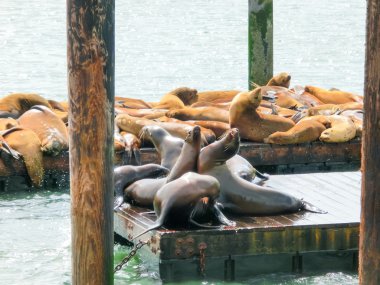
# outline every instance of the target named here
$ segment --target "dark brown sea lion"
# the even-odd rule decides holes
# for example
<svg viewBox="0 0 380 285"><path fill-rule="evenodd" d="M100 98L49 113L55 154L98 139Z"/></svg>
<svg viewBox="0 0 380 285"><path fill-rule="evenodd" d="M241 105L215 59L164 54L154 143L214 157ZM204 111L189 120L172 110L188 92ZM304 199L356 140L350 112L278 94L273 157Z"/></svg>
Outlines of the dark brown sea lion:
<svg viewBox="0 0 380 285"><path fill-rule="evenodd" d="M42 186L43 178L44 174L43 161L43 156L41 148L41 143L36 133L29 129L19 127L15 127L7 130L1 133L3 137L12 149L16 151L21 154L26 167L26 169L33 186L38 187Z"/></svg>
<svg viewBox="0 0 380 285"><path fill-rule="evenodd" d="M165 167L169 169L172 169L174 165L181 153L184 142L185 141L181 139L170 135L167 131L160 127L151 125L152 126L145 126L141 131L142 135L141 137L145 140L151 141L159 154L161 159L161 166Z"/></svg>
<svg viewBox="0 0 380 285"><path fill-rule="evenodd" d="M230 112L230 124L231 128L238 128L242 138L257 142L263 142L264 139L276 131L286 131L293 127L294 123L292 120L275 115L260 114L256 109L260 104L262 97L261 98L260 88L257 88L250 92L243 92L237 95L231 103Z"/></svg>
<svg viewBox="0 0 380 285"><path fill-rule="evenodd" d="M291 77L288 73L284 72L282 72L274 76L270 79L266 85L269 86L281 86L287 88L289 88Z"/></svg>
<svg viewBox="0 0 380 285"><path fill-rule="evenodd" d="M324 89L322 88L311 86L305 86L305 91L310 93L326 104L340 104L352 102L358 102L362 103L363 101L363 97L352 93L338 90L332 90L334 91Z"/></svg>
<svg viewBox="0 0 380 285"><path fill-rule="evenodd" d="M294 144L301 143L310 142L318 140L322 132L326 130L326 127L321 123L317 121L312 121L301 121L289 130L285 132L276 132L270 135L268 138L264 139L264 143L281 144Z"/></svg>
<svg viewBox="0 0 380 285"><path fill-rule="evenodd" d="M65 125L62 121L55 113L45 106L38 105L33 107L17 119L21 127L28 128L32 130L37 134L40 139L41 143L41 148L43 152L54 156L58 154L64 150L68 150L69 145L68 140L68 133L67 129Z"/></svg>
<svg viewBox="0 0 380 285"><path fill-rule="evenodd" d="M202 102L219 103L230 102L237 94L241 92L242 91L234 90L220 90L218 91L208 91L198 92L198 102Z"/></svg>
<svg viewBox="0 0 380 285"><path fill-rule="evenodd" d="M173 90L168 93L164 95L158 103L154 105L153 109L179 109L190 105L194 103L198 100L197 91L196 89L193 89L185 87L181 87Z"/></svg>
<svg viewBox="0 0 380 285"><path fill-rule="evenodd" d="M228 123L229 121L229 112L225 110L219 108L211 107L205 107L193 108L187 107L180 109L174 109L167 112L166 116L170 118L174 118L179 119L184 121L189 120L199 120L218 121Z"/></svg>
<svg viewBox="0 0 380 285"><path fill-rule="evenodd" d="M164 176L168 174L169 170L166 168L156 164L148 164L141 166L135 166L127 165L114 168L114 185L115 196L114 205L114 209L117 209L124 201L124 189L134 182L146 178L156 178Z"/></svg>
<svg viewBox="0 0 380 285"><path fill-rule="evenodd" d="M35 94L14 93L6 96L0 99L0 118L6 118L10 117L16 119L32 107L36 105L42 105L47 107L51 109L52 108L48 101L39 95Z"/></svg>
<svg viewBox="0 0 380 285"><path fill-rule="evenodd" d="M152 230L160 227L163 225L171 227L183 227L189 224L201 227L205 227L209 228L209 226L204 226L198 223L195 218L196 215L200 216L198 204L203 202L202 198L207 198L208 203L207 203L206 207L213 216L209 220L217 220L219 224L231 226L235 225L235 223L228 220L220 211L215 201L219 195L219 189L220 185L216 179L210 176L189 172L177 179L166 184L157 191L154 200L154 210L157 216L157 219L154 225L135 237L136 238Z"/></svg>
<svg viewBox="0 0 380 285"><path fill-rule="evenodd" d="M170 172L170 173L167 177L167 183L174 180L178 178L187 172L193 171L197 171L198 156L199 156L201 144L201 135L199 126L194 126L188 133L188 135L184 141L184 144L181 151L180 155L177 160Z"/></svg>

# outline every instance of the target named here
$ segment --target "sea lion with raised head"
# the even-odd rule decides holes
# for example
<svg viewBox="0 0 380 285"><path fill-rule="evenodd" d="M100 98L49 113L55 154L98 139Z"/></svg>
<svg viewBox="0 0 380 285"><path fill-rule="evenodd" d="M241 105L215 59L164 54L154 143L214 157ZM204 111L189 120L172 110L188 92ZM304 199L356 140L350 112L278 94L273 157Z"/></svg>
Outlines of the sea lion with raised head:
<svg viewBox="0 0 380 285"><path fill-rule="evenodd" d="M114 205L114 209L117 209L124 201L124 189L130 185L134 182L146 178L156 178L164 176L168 174L169 170L166 168L156 164L145 164L147 165L138 166L126 165L114 168L114 188L115 196Z"/></svg>
<svg viewBox="0 0 380 285"><path fill-rule="evenodd" d="M282 72L275 75L267 82L266 86L279 86L287 88L289 88L290 84L291 77L288 73L284 72Z"/></svg>
<svg viewBox="0 0 380 285"><path fill-rule="evenodd" d="M157 219L153 226L152 226L135 237L136 238L154 229L156 229L164 225L171 227L182 227L189 225L194 225L198 227L204 227L209 228L210 226L202 225L196 221L195 216L202 216L204 213L199 213L199 209L204 210L207 208L212 215L209 220L217 220L219 224L233 226L236 224L230 221L222 214L217 205L216 200L219 195L219 182L214 178L210 176L189 172L177 179L166 184L158 190L155 196L153 204ZM204 197L207 201L206 207L198 207L198 203L204 203Z"/></svg>
<svg viewBox="0 0 380 285"><path fill-rule="evenodd" d="M69 144L68 132L67 128L60 118L52 111L46 106L36 105L22 115L18 118L18 122L21 127L27 128L33 130L38 136L41 142L41 148L43 152L54 156L58 154L64 150L68 150Z"/></svg>
<svg viewBox="0 0 380 285"><path fill-rule="evenodd" d="M275 115L258 113L256 109L259 107L262 97L260 92L260 88L257 88L250 92L243 92L237 95L231 103L230 112L230 124L231 128L238 128L242 138L256 142L263 142L264 139L276 131L286 131L293 127L294 123L292 120Z"/></svg>

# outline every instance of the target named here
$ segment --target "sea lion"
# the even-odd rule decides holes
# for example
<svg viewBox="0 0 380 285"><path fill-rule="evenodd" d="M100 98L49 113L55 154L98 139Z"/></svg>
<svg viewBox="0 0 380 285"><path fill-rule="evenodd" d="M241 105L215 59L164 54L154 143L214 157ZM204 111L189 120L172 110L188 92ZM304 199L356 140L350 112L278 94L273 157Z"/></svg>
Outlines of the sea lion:
<svg viewBox="0 0 380 285"><path fill-rule="evenodd" d="M162 127L172 135L184 139L187 137L188 133L193 127L186 123L180 123L179 121L175 122L162 122L145 119L141 118L137 118L130 116L127 114L118 114L115 119L117 125L120 129L133 134L139 137L141 130L144 126L152 125L156 125ZM201 136L202 144L206 145L211 142L215 141L215 135L209 130L202 132L201 128Z"/></svg>
<svg viewBox="0 0 380 285"><path fill-rule="evenodd" d="M54 112L47 107L46 106L36 105L19 117L18 121L21 127L28 128L32 130L37 134L40 139L41 143L41 148L43 152L54 156L58 154L64 150L68 150L69 144L68 132L66 127L62 120L56 116Z"/></svg>
<svg viewBox="0 0 380 285"><path fill-rule="evenodd" d="M148 164L141 166L136 166L126 165L114 168L114 186L115 196L114 205L114 209L117 209L124 201L124 189L134 182L146 178L155 178L163 176L168 174L169 170L166 168L156 164Z"/></svg>
<svg viewBox="0 0 380 285"><path fill-rule="evenodd" d="M352 102L358 102L362 103L363 101L363 97L352 93L338 90L327 90L322 88L311 86L305 86L305 91L310 93L326 104L340 104Z"/></svg>
<svg viewBox="0 0 380 285"><path fill-rule="evenodd" d="M193 108L204 107L213 107L225 110L229 110L231 101L221 103L217 103L201 101L199 102L194 103L190 106Z"/></svg>
<svg viewBox="0 0 380 285"><path fill-rule="evenodd" d="M157 178L159 179L145 178L147 179L142 179L135 182L130 185L124 189L124 197L125 201L133 205L137 205L141 207L153 208L153 204L154 198L157 192L160 188L166 184L166 178Z"/></svg>
<svg viewBox="0 0 380 285"><path fill-rule="evenodd" d="M221 137L226 131L230 129L230 127L228 123L226 123L215 121L203 121L195 120L193 121L187 121L189 122L207 129L209 129L213 131L216 137Z"/></svg>
<svg viewBox="0 0 380 285"><path fill-rule="evenodd" d="M197 95L197 90L195 89L190 88L186 87L182 87L175 89L164 95L161 99L157 104L152 107L155 109L179 109L192 104L196 102L198 98Z"/></svg>
<svg viewBox="0 0 380 285"><path fill-rule="evenodd" d="M288 73L284 72L282 72L274 76L268 81L266 85L269 86L280 86L282 87L289 88L290 84L291 77Z"/></svg>
<svg viewBox="0 0 380 285"><path fill-rule="evenodd" d="M209 226L205 226L198 223L195 219L195 215L200 215L199 211L198 203L203 202L202 198L207 198L208 202L206 206L214 216L209 219L212 220L217 219L218 223L234 227L235 223L228 220L220 211L215 201L219 194L219 189L220 185L216 179L210 176L189 172L177 179L166 184L157 191L154 200L154 210L157 216L157 219L153 226L152 226L135 237L135 239L154 229L161 227L163 225L171 227L183 227L189 224L192 225L209 228Z"/></svg>
<svg viewBox="0 0 380 285"><path fill-rule="evenodd" d="M356 136L359 137L362 135L363 129L363 120L364 112L361 110L347 110L339 113L339 115L347 117L351 119L355 125L356 129Z"/></svg>
<svg viewBox="0 0 380 285"><path fill-rule="evenodd" d="M188 120L199 120L218 121L228 123L229 121L229 112L225 110L219 108L211 107L205 107L193 108L188 107L180 109L173 109L167 112L166 116L170 118L174 118L185 121Z"/></svg>
<svg viewBox="0 0 380 285"><path fill-rule="evenodd" d="M293 144L317 141L321 134L327 128L323 124L317 121L313 121L307 120L309 121L301 121L289 130L285 132L276 132L270 135L268 138L264 139L264 143L281 144Z"/></svg>
<svg viewBox="0 0 380 285"><path fill-rule="evenodd" d="M232 100L237 94L241 92L242 91L236 90L220 90L216 91L208 91L198 92L198 101L196 102L202 102L219 103L223 103L232 101Z"/></svg>
<svg viewBox="0 0 380 285"><path fill-rule="evenodd" d="M153 107L148 103L143 100L139 99L122 97L115 97L115 106L118 106L126 108L139 109L149 109Z"/></svg>
<svg viewBox="0 0 380 285"><path fill-rule="evenodd" d="M141 118L146 117L147 119L151 119L159 117L166 115L164 114L169 110L165 109L132 109L121 107L115 107L115 113L116 115L121 114L127 114L131 116Z"/></svg>
<svg viewBox="0 0 380 285"><path fill-rule="evenodd" d="M1 134L10 147L14 150L21 154L29 177L31 181L33 186L37 187L41 187L42 185L44 175L43 160L43 156L41 148L41 142L39 138L36 133L29 129L24 128L20 127L15 127L2 132Z"/></svg>
<svg viewBox="0 0 380 285"><path fill-rule="evenodd" d="M141 154L140 149L141 145L141 141L138 137L133 134L124 131L119 134L124 138L125 146L125 150L123 158L123 164L141 165Z"/></svg>
<svg viewBox="0 0 380 285"><path fill-rule="evenodd" d="M187 172L192 171L197 171L198 156L199 156L201 144L201 135L199 126L194 126L189 132L188 130L188 135L184 141L184 144L181 151L180 155L177 160L170 172L170 173L167 177L167 183L174 180L178 178Z"/></svg>
<svg viewBox="0 0 380 285"><path fill-rule="evenodd" d="M185 141L181 139L168 134L170 133L158 126L150 125L152 126L146 126L141 130L141 134L142 139L151 141L159 154L161 159L161 166L165 167L169 169L172 169L174 165L181 153L184 142Z"/></svg>
<svg viewBox="0 0 380 285"><path fill-rule="evenodd" d="M260 104L262 97L260 92L260 88L257 88L250 92L243 92L237 95L232 101L230 109L230 124L231 128L238 128L242 138L257 142L263 142L264 139L276 131L286 131L293 127L294 123L292 120L275 115L263 114L258 113L256 109Z"/></svg>

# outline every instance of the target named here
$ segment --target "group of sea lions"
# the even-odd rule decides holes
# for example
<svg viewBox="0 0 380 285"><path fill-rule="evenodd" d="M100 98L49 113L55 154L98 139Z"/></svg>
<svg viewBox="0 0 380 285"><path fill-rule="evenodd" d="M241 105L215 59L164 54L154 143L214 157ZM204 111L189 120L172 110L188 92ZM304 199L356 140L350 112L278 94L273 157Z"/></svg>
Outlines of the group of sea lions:
<svg viewBox="0 0 380 285"><path fill-rule="evenodd" d="M153 208L157 218L155 224L134 238L138 237L149 231L164 225L171 227L185 227L189 225L207 228L223 225L234 227L235 223L226 218L222 211L226 211L238 215L271 215L297 212L303 210L319 213L323 213L323 211L302 200L280 191L262 185L254 180L257 176L261 182L267 180L268 176L256 171L247 160L237 154L240 146L240 137L238 129L234 128L230 129L218 140L201 148L201 128L197 126L192 127L184 140L175 137L161 127L156 125L143 127L142 138L152 142L161 158L161 165L149 164L142 166L133 166L129 165L117 167L114 171L115 185L115 211L123 202L144 207Z"/></svg>

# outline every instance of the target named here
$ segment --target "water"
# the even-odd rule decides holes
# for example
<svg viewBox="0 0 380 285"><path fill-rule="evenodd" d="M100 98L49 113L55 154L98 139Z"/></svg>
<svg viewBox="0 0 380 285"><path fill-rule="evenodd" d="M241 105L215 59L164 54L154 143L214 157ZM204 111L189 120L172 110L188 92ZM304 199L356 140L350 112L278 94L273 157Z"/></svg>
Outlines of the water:
<svg viewBox="0 0 380 285"><path fill-rule="evenodd" d="M116 2L116 95L136 97L153 101L169 90L184 85L202 90L221 89L243 89L247 87L247 1L226 0L222 1L210 0L177 1L173 0L127 0ZM274 13L275 59L275 72L286 71L292 75L293 84L312 84L328 88L335 87L362 94L364 74L365 1L345 0L330 1L324 0L276 0ZM0 284L70 284L70 230L68 189L0 194ZM67 89L66 66L65 1L44 1L0 0L0 94L15 92L36 92L53 99L66 100ZM357 274L337 272L324 274L300 275L276 274L259 276L241 283L249 284L358 284ZM115 276L115 284L159 284L157 265L137 256L124 270ZM127 247L115 246L115 261L120 261L128 251ZM201 284L221 284L210 280Z"/></svg>

